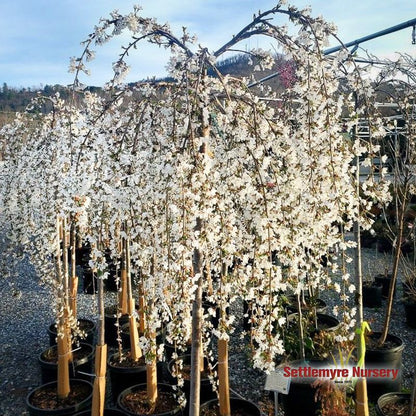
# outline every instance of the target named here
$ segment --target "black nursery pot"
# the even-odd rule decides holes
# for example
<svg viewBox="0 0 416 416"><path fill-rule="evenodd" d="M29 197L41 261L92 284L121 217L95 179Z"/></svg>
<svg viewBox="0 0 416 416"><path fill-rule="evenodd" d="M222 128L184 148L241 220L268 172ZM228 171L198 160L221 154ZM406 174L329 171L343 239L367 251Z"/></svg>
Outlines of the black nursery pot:
<svg viewBox="0 0 416 416"><path fill-rule="evenodd" d="M241 416L261 416L261 412L259 408L253 403L249 401L243 399L231 397L230 400L231 414L237 414ZM201 404L200 409L200 416L211 416L216 414L219 415L219 408L218 399L214 399L208 401Z"/></svg>
<svg viewBox="0 0 416 416"><path fill-rule="evenodd" d="M387 378L378 379L374 378L367 378L368 396L370 400L375 402L380 396L386 393L394 391L400 391L402 383L402 373L401 369L402 365L402 355L404 347L403 341L399 337L389 334L387 336L385 345L380 348L369 346L367 346L365 356L365 365L367 369L377 368L378 369L395 369L399 370L397 378L394 380ZM369 336L371 340L376 340L380 338L381 333L377 332L374 332Z"/></svg>
<svg viewBox="0 0 416 416"><path fill-rule="evenodd" d="M50 407L48 408L41 408L35 405L36 396L40 394L44 395L47 391L52 397L57 389L57 381L41 385L30 392L26 398L26 407L30 416L66 416L73 415L85 409L91 408L92 396L93 387L91 383L85 380L73 379L70 381L71 391L70 395L77 392L78 397L74 397L71 404L66 405L62 403L58 406L52 406L56 401L56 397L51 399L48 403ZM80 394L78 388L82 388L82 394Z"/></svg>
<svg viewBox="0 0 416 416"><path fill-rule="evenodd" d="M213 391L212 386L210 380L207 375L201 374L200 387L200 403L202 403L213 399L217 397L216 393ZM189 377L184 377L184 381L183 390L185 394L187 400L187 404L185 410L185 414L187 414L189 403L190 385L190 381ZM176 377L173 376L174 368L177 361L175 358L168 363L168 371L172 382L176 383ZM178 357L178 359L182 360L184 368L191 366L191 355L189 354ZM204 357L204 367L207 368L208 364L208 360Z"/></svg>
<svg viewBox="0 0 416 416"><path fill-rule="evenodd" d="M97 280L95 275L90 267L85 267L83 270L82 278L83 286L83 292L86 294L92 294L97 293Z"/></svg>
<svg viewBox="0 0 416 416"><path fill-rule="evenodd" d="M124 401L124 397L129 394L145 390L147 389L147 384L137 384L126 389L121 392L118 397L117 402L117 406L127 415L136 416L139 414L132 411L125 405ZM182 415L182 408L177 404L172 410L161 413L151 413L152 415L167 416L173 416L178 415L176 416ZM157 387L159 392L163 392L174 393L173 386L166 384L158 383Z"/></svg>
<svg viewBox="0 0 416 416"><path fill-rule="evenodd" d="M117 305L113 305L105 308L104 327L105 325L105 338L106 344L110 347L114 347L118 345L117 338L118 337L117 322L120 328L130 320L127 314L121 315L117 320Z"/></svg>
<svg viewBox="0 0 416 416"><path fill-rule="evenodd" d="M409 327L416 329L416 302L411 302L409 301L404 303L405 312L406 318L406 322Z"/></svg>
<svg viewBox="0 0 416 416"><path fill-rule="evenodd" d="M78 347L74 345L74 359L72 363L69 363L69 370L70 378L76 378L90 381L91 377L88 375L92 373L92 366L94 358L94 349L92 345L85 343L80 343ZM57 380L57 346L51 346L40 354L38 358L39 366L40 366L41 378L43 384L49 383ZM56 357L56 360L48 359L48 355L52 355L52 357Z"/></svg>
<svg viewBox="0 0 416 416"><path fill-rule="evenodd" d="M81 330L85 332L86 337L82 339L78 337L74 341L79 341L94 345L94 338L96 329L96 325L93 321L86 319L78 319L79 326ZM56 324L51 324L47 330L49 338L49 345L51 346L56 345L57 331Z"/></svg>
<svg viewBox="0 0 416 416"><path fill-rule="evenodd" d="M312 384L316 380L312 378L292 378L290 385L288 394L283 394L278 397L281 402L284 410L285 416L296 416L300 415L305 416L315 416L321 408L321 402L315 399L316 389ZM325 363L321 361L310 361L306 362L301 360L296 360L284 365L294 369L302 367L309 366L316 368L322 367Z"/></svg>
<svg viewBox="0 0 416 416"><path fill-rule="evenodd" d="M383 286L381 282L375 282L369 285L363 285L362 289L363 301L363 306L371 308L376 308L382 306L382 294Z"/></svg>
<svg viewBox="0 0 416 416"><path fill-rule="evenodd" d="M392 276L391 274L383 275L384 274L380 274L374 277L375 282L381 284L382 286L382 297L387 298L389 293L390 284ZM394 290L394 296L396 292L397 282L397 280L396 283Z"/></svg>
<svg viewBox="0 0 416 416"><path fill-rule="evenodd" d="M110 378L112 397L115 404L117 402L117 398L121 392L127 388L132 386L136 384L146 383L146 366L143 361L143 365L132 366L128 366L118 365L117 361L120 354L116 353L108 358L107 366Z"/></svg>
<svg viewBox="0 0 416 416"><path fill-rule="evenodd" d="M386 406L390 406L394 404L399 405L401 409L406 406L410 406L410 394L408 393L395 392L391 392L383 395L377 400L376 411L377 416L390 416L393 414L384 411L383 408ZM404 412L399 414L407 415L409 412Z"/></svg>
<svg viewBox="0 0 416 416"><path fill-rule="evenodd" d="M117 409L106 408L104 411L103 416L126 416L127 414L121 410ZM73 416L91 416L91 410L87 410L79 413L77 413Z"/></svg>

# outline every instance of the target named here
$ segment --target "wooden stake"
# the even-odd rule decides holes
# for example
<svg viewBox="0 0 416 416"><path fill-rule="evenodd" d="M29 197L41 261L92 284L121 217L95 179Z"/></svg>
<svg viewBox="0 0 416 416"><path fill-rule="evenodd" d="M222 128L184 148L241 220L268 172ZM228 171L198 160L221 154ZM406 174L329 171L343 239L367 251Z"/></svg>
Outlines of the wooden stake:
<svg viewBox="0 0 416 416"><path fill-rule="evenodd" d="M356 416L369 416L368 400L367 395L367 383L365 378L361 378L357 380L356 389L356 404L355 408L356 412Z"/></svg>
<svg viewBox="0 0 416 416"><path fill-rule="evenodd" d="M131 356L133 360L138 361L143 355L139 345L139 334L137 322L134 313L135 307L135 303L134 299L130 299L128 311L129 315L129 323L131 351Z"/></svg>
<svg viewBox="0 0 416 416"><path fill-rule="evenodd" d="M102 345L97 345L95 355L95 376L93 388L93 394L92 409L91 416L103 416L104 414L105 401L106 381L107 355L107 345L106 344Z"/></svg>
<svg viewBox="0 0 416 416"><path fill-rule="evenodd" d="M63 399L67 398L70 392L69 363L69 358L68 343L67 336L62 326L58 332L57 345L58 354L57 383L57 394L59 399ZM62 336L62 330L65 335Z"/></svg>
<svg viewBox="0 0 416 416"><path fill-rule="evenodd" d="M218 367L219 389L219 394L220 416L230 416L231 412L230 403L229 386L228 363L228 341L223 339L219 339L218 344Z"/></svg>
<svg viewBox="0 0 416 416"><path fill-rule="evenodd" d="M146 368L147 388L147 397L152 406L156 403L158 397L157 380L157 369L156 354L154 354L155 356L151 363L147 364Z"/></svg>
<svg viewBox="0 0 416 416"><path fill-rule="evenodd" d="M128 293L127 274L127 270L123 267L121 270L121 286L120 299L119 303L121 310L122 315L128 314Z"/></svg>

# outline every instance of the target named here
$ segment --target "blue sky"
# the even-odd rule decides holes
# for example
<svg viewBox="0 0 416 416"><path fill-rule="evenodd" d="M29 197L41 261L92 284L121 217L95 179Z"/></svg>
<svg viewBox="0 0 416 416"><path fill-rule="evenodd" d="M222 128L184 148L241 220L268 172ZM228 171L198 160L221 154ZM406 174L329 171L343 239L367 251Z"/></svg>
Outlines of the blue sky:
<svg viewBox="0 0 416 416"><path fill-rule="evenodd" d="M176 33L180 36L182 26L186 26L189 32L197 35L200 44L211 50L216 50L251 20L254 12L270 9L277 3L272 0L141 0L28 0L2 0L0 20L0 85L6 83L12 87L37 87L42 85L67 84L72 83L72 74L68 73L69 60L71 56L79 56L83 50L80 44L92 30L101 17L107 17L112 10L117 9L122 13L130 12L135 4L140 4L143 8L142 14L147 17L155 17L160 23L169 22ZM298 7L311 6L313 15L320 15L337 25L339 35L345 43L412 19L416 18L416 0L293 0L288 2ZM128 80L134 80L155 76L164 76L167 55L154 46L144 44L130 60L132 67ZM361 45L374 55L394 58L394 52L404 52L416 57L416 45L412 45L411 38L412 28L401 31ZM100 48L95 48L98 57L91 66L92 75L81 80L88 85L101 85L112 76L111 63L116 60L121 45L127 43L127 37L123 37ZM253 39L241 48L270 47L270 42L265 43L260 39ZM281 18L280 23L288 23Z"/></svg>

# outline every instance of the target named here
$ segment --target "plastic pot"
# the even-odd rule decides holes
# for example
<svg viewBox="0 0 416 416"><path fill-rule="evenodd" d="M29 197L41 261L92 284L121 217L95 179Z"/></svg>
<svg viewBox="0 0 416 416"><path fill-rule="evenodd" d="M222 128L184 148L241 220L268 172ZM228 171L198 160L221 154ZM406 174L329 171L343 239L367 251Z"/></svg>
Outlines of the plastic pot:
<svg viewBox="0 0 416 416"><path fill-rule="evenodd" d="M117 398L121 392L127 388L137 384L146 383L146 365L144 362L138 365L130 366L119 364L119 353L115 353L110 355L107 362L107 366L110 378L112 396L114 403L117 402ZM128 355L130 351L124 351L123 354Z"/></svg>
<svg viewBox="0 0 416 416"><path fill-rule="evenodd" d="M117 404L120 409L128 415L134 416L139 415L144 413L136 412L126 405L125 399L129 394L133 394L140 391L146 391L147 385L144 383L132 386L122 391L119 395L117 400ZM182 408L177 403L171 410L158 413L151 413L154 415L165 416L182 415ZM157 387L159 392L165 392L174 394L173 386L166 384L158 383Z"/></svg>
<svg viewBox="0 0 416 416"><path fill-rule="evenodd" d="M72 402L68 401L57 404L56 395L57 381L41 385L30 392L26 398L26 407L30 416L64 416L72 415L90 407L91 407L93 386L90 382L83 380L74 379L70 380L71 392L69 397L72 397ZM36 404L37 396L48 394L47 407L46 408L41 405ZM77 397L72 396L77 392Z"/></svg>
<svg viewBox="0 0 416 416"><path fill-rule="evenodd" d="M409 327L414 328L416 329L416 302L411 302L409 301L404 303L405 312L406 318L406 322Z"/></svg>
<svg viewBox="0 0 416 416"><path fill-rule="evenodd" d="M117 305L113 305L105 308L104 327L105 325L105 339L106 343L109 347L113 347L117 346L118 329L117 324L121 329L121 326L128 322L129 318L127 314L122 315L117 318L117 313L118 307Z"/></svg>
<svg viewBox="0 0 416 416"><path fill-rule="evenodd" d="M78 319L79 326L81 330L85 332L86 336L87 337L83 338L77 337L74 341L79 341L94 345L94 338L96 330L96 325L92 320L86 319L80 318L82 319ZM51 346L56 345L57 331L55 322L48 327L49 345Z"/></svg>
<svg viewBox="0 0 416 416"><path fill-rule="evenodd" d="M200 403L211 400L217 397L216 393L213 391L212 386L209 379L206 373L201 374L200 389ZM177 378L173 375L174 373L174 368L177 361L182 360L183 364L184 374L186 374L186 368L190 369L191 363L191 356L192 355L189 354L178 357L178 360L173 359L168 364L168 372L170 376L174 383L176 383ZM190 383L189 373L188 375L183 377L184 381L183 390L185 394L187 401L187 406L189 405ZM204 357L204 367L207 368L208 366L208 360ZM185 411L186 414L187 407Z"/></svg>
<svg viewBox="0 0 416 416"><path fill-rule="evenodd" d="M407 415L408 411L399 412L399 409L403 410L410 405L410 393L392 392L382 395L377 401L376 410L377 416L395 416L399 414ZM391 406L400 406L396 410ZM390 406L390 412L388 410Z"/></svg>
<svg viewBox="0 0 416 416"><path fill-rule="evenodd" d="M279 400L282 404L286 416L296 416L300 415L305 416L315 416L321 408L321 402L315 400L316 388L311 385L317 379L311 378L292 378L291 381L288 394L283 394L279 395ZM325 363L321 361L309 361L295 360L281 366L287 366L294 369L301 367L310 366L316 368L322 367ZM269 398L275 397L271 391Z"/></svg>
<svg viewBox="0 0 416 416"><path fill-rule="evenodd" d="M231 414L235 413L244 416L261 416L261 412L259 408L253 403L247 400L231 397L230 400ZM200 415L203 416L211 415L215 414L220 415L219 408L218 399L213 399L208 401L201 404L200 409Z"/></svg>
<svg viewBox="0 0 416 416"><path fill-rule="evenodd" d="M108 408L104 409L104 411L103 416L126 416L126 413L119 409L115 409ZM87 410L79 413L77 413L73 416L91 416L91 410Z"/></svg>
<svg viewBox="0 0 416 416"><path fill-rule="evenodd" d="M370 285L363 285L362 289L363 301L363 306L371 308L376 308L382 306L382 294L383 286L381 282L375 282Z"/></svg>
<svg viewBox="0 0 416 416"><path fill-rule="evenodd" d="M391 274L383 275L384 274L380 274L374 277L375 281L375 282L381 284L382 286L382 296L387 299L389 292L390 284L392 276ZM394 296L396 292L397 283L396 279L396 284L394 290Z"/></svg>
<svg viewBox="0 0 416 416"><path fill-rule="evenodd" d="M90 382L91 376L87 375L92 373L92 366L94 358L94 349L92 345L85 343L80 343L80 346L74 346L74 358L73 362L69 363L69 370L70 378L84 379ZM41 374L41 379L43 384L49 383L57 380L57 346L52 346L41 353L38 358Z"/></svg>
<svg viewBox="0 0 416 416"><path fill-rule="evenodd" d="M395 369L399 370L398 377L394 380L383 378L384 379L367 378L368 395L369 399L374 402L383 394L394 391L400 391L402 383L402 374L401 370L402 364L402 355L404 347L403 341L399 337L389 334L387 336L385 344L381 349L367 344L365 356L365 365L367 369L376 368ZM380 338L381 332L374 332L368 336L370 339L375 341Z"/></svg>

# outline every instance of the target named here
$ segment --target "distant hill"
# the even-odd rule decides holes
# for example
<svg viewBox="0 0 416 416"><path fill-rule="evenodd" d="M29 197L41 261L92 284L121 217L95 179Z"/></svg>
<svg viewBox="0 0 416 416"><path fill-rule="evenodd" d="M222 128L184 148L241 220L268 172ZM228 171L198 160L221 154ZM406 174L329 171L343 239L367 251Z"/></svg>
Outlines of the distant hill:
<svg viewBox="0 0 416 416"><path fill-rule="evenodd" d="M27 105L39 94L46 96L51 96L58 92L62 98L67 98L70 92L67 87L60 85L47 85L37 88L24 88L18 89L10 87L4 82L0 90L0 126L12 120L16 112L24 111ZM223 60L218 63L217 68L220 73L224 75L229 74L237 78L249 77L253 70L256 66L256 62L251 63L251 57L247 54L239 54ZM255 71L254 74L257 80L267 76L274 72L280 74L267 82L274 90L280 90L286 87L294 73L293 65L281 56L276 56L275 60L275 64L272 70ZM93 91L100 92L100 87L87 87ZM211 70L209 75L216 76L216 74ZM159 81L171 81L167 78Z"/></svg>

